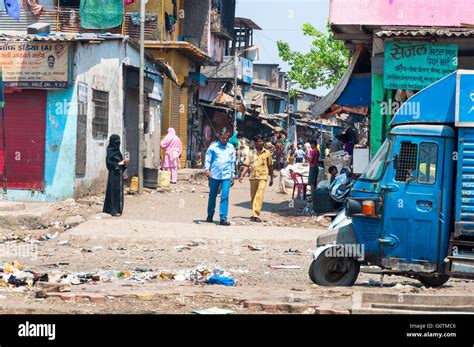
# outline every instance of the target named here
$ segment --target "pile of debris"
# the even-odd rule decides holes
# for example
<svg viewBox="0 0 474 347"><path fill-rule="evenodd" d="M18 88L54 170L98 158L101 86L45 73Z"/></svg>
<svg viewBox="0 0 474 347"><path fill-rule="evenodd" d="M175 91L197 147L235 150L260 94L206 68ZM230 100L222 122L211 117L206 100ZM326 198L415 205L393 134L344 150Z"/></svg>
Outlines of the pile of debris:
<svg viewBox="0 0 474 347"><path fill-rule="evenodd" d="M38 274L28 270L25 270L23 264L14 260L13 262L9 263L5 263L3 267L0 268L0 287L7 287L11 288L18 287L31 287L35 285L35 283L39 281L44 282L48 282L48 274Z"/></svg>
<svg viewBox="0 0 474 347"><path fill-rule="evenodd" d="M59 234L59 231L54 233L47 233L39 235L25 234L16 234L14 233L0 234L0 244L9 244L26 242L27 243L36 243L49 240L56 238Z"/></svg>
<svg viewBox="0 0 474 347"><path fill-rule="evenodd" d="M132 271L113 271L113 270L94 272L84 272L62 273L58 272L39 274L25 269L22 263L14 261L6 264L0 268L0 287L26 287L30 288L36 285L37 282L47 282L51 284L73 285L88 284L94 285L100 282L105 283L111 282L117 280L123 280L132 282L143 283L157 280L191 281L195 284L219 284L227 286L235 285L238 282L232 278L229 272L218 268L210 270L205 266L199 266L195 269L190 270L170 271L163 271L155 272L151 269L143 269L137 268Z"/></svg>

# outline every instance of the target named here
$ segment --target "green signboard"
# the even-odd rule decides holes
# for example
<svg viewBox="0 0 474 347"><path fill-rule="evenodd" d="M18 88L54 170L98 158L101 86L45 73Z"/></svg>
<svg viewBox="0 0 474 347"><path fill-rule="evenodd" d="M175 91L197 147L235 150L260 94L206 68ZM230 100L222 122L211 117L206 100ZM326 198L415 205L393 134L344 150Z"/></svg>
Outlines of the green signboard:
<svg viewBox="0 0 474 347"><path fill-rule="evenodd" d="M424 42L414 42L389 42L385 43L384 64L384 89L390 89L413 90L420 90L428 86L449 74L457 69L458 49L457 45L447 45L439 46Z"/></svg>

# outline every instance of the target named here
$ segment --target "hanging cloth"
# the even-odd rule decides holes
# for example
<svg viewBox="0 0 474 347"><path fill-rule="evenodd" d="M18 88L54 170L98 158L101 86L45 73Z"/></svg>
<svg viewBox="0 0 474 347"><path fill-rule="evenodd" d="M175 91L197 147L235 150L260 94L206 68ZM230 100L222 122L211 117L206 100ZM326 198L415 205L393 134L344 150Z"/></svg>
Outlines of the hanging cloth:
<svg viewBox="0 0 474 347"><path fill-rule="evenodd" d="M167 32L171 32L171 29L172 25L170 21L170 14L169 16L168 12L165 12L165 28Z"/></svg>
<svg viewBox="0 0 474 347"><path fill-rule="evenodd" d="M20 17L20 7L19 0L4 0L4 3L7 14L12 17L19 21Z"/></svg>
<svg viewBox="0 0 474 347"><path fill-rule="evenodd" d="M135 0L124 0L124 4L127 5L127 6L132 4L135 3Z"/></svg>
<svg viewBox="0 0 474 347"><path fill-rule="evenodd" d="M123 0L81 0L80 9L81 27L87 29L107 29L116 27L122 25L124 4Z"/></svg>
<svg viewBox="0 0 474 347"><path fill-rule="evenodd" d="M41 13L43 9L43 6L39 4L38 5L38 0L23 0L23 6L24 8L28 8L33 15L35 16L39 16Z"/></svg>

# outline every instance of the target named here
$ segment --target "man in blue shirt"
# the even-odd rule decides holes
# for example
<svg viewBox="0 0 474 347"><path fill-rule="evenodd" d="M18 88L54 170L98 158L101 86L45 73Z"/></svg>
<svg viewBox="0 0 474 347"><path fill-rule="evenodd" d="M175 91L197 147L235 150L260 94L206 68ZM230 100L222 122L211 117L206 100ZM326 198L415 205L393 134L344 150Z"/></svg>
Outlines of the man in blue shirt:
<svg viewBox="0 0 474 347"><path fill-rule="evenodd" d="M235 150L234 146L228 143L230 135L228 130L225 128L220 131L218 140L210 145L206 153L204 169L206 175L209 179L210 192L208 204L208 213L207 222L213 222L213 217L215 212L217 193L221 185L221 195L219 212L220 214L220 225L229 226L230 224L227 219L228 209L229 189L234 185L235 173Z"/></svg>

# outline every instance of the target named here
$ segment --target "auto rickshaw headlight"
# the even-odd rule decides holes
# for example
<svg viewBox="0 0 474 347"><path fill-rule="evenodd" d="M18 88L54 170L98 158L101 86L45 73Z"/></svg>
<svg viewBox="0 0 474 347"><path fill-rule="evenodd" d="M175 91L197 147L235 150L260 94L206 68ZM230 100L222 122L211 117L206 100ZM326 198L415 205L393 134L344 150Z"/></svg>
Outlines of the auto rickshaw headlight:
<svg viewBox="0 0 474 347"><path fill-rule="evenodd" d="M362 214L368 216L376 216L376 205L374 200L363 200L362 203Z"/></svg>

